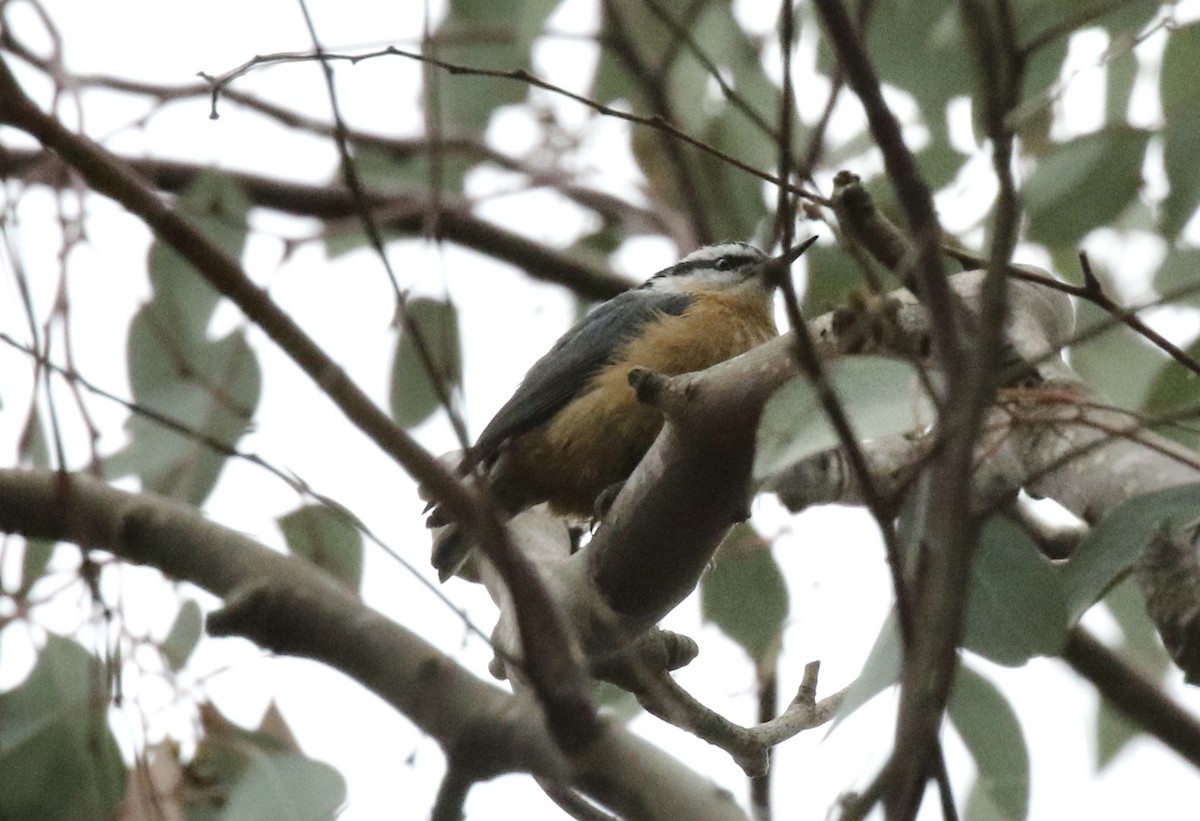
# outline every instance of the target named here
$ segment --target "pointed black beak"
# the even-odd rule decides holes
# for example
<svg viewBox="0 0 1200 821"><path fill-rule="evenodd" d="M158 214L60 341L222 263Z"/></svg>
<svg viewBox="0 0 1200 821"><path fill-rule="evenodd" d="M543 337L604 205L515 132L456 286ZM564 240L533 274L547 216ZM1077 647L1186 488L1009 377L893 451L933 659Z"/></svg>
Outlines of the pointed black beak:
<svg viewBox="0 0 1200 821"><path fill-rule="evenodd" d="M816 234L781 254L762 263L758 273L763 278L768 287L772 288L777 287L784 277L789 276L791 264L797 259L819 238Z"/></svg>

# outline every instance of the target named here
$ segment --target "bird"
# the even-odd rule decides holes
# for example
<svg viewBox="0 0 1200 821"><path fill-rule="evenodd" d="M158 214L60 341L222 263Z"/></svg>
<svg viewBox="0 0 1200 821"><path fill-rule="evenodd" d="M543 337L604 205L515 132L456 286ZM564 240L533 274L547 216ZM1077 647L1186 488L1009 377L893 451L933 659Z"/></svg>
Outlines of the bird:
<svg viewBox="0 0 1200 821"><path fill-rule="evenodd" d="M635 366L670 376L702 370L738 355L776 336L772 283L763 273L773 264L782 271L816 240L815 236L773 260L753 245L741 242L724 242L701 247L647 279L644 283L597 306L565 334L531 367L509 400L497 412L462 458L460 473L479 468L500 508L510 515L546 501L552 513L579 522L594 517L598 499L612 499L650 447L664 423L658 409L639 402L627 378ZM458 571L472 547L436 502L429 503L427 525L441 530L435 535L431 561L443 582Z"/></svg>

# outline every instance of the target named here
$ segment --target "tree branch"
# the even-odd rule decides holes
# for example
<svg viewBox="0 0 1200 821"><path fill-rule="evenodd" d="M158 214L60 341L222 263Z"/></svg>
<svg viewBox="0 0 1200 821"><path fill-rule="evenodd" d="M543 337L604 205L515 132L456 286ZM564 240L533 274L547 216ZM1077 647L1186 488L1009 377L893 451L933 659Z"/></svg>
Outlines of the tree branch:
<svg viewBox="0 0 1200 821"><path fill-rule="evenodd" d="M1135 725L1157 738L1195 766L1200 769L1200 721L1164 694L1158 686L1148 680L1085 629L1078 627L1071 631L1062 657L1076 672L1093 684L1103 697Z"/></svg>
<svg viewBox="0 0 1200 821"><path fill-rule="evenodd" d="M589 299L605 300L628 289L633 283L573 253L557 251L471 214L467 204L444 201L439 221L445 239L521 268L534 278L563 285ZM245 193L253 205L293 215L330 221L352 218L357 211L352 193L340 186L305 185L244 172L220 171ZM368 203L380 217L383 230L409 236L421 236L424 217L432 206L429 198L423 195L387 195L367 192ZM56 171L60 160L47 151L10 149L0 154L0 177L20 177L30 184L44 183L58 189L68 185L67 176ZM160 190L175 193L185 190L200 174L213 170L191 163L145 158L114 158Z"/></svg>
<svg viewBox="0 0 1200 821"><path fill-rule="evenodd" d="M441 746L461 766L470 760L474 779L512 771L528 772L577 789L630 819L682 818L744 820L744 815L727 796L662 752L608 721L600 734L575 755L565 756L550 733L540 705L533 698L511 695L480 680L412 632L365 606L353 593L305 561L271 551L239 533L213 523L190 507L150 494L130 494L83 475L0 469L0 531L32 538L71 541L85 548L109 550L127 561L154 566L172 578L189 581L225 599L228 607L210 616L210 630L239 633L273 651L312 658L344 672L394 706Z"/></svg>
<svg viewBox="0 0 1200 821"><path fill-rule="evenodd" d="M389 418L302 329L244 274L239 265L208 237L163 203L139 177L93 141L69 131L56 119L42 112L24 93L4 62L0 62L0 121L30 133L76 168L94 189L116 200L140 217L218 291L230 299L310 376L342 412L430 492L468 531L480 537L479 544L504 575L505 581L521 606L515 613L521 632L526 671L551 720L550 729L568 749L589 742L599 730L570 636L535 571L516 550L500 521L495 501L475 486L468 487Z"/></svg>

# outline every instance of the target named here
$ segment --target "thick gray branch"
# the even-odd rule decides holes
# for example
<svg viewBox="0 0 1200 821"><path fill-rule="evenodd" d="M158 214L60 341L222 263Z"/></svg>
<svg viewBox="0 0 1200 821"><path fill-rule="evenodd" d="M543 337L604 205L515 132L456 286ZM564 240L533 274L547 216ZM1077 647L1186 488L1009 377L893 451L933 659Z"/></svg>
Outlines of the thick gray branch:
<svg viewBox="0 0 1200 821"><path fill-rule="evenodd" d="M655 748L611 723L589 746L569 758L559 752L548 731L540 705L532 698L513 696L478 679L415 634L370 609L346 589L304 561L273 552L242 535L205 519L196 510L157 496L122 492L89 477L40 471L0 470L0 532L71 542L111 552L131 562L152 565L173 578L190 581L227 600L228 607L213 617L225 632L237 631L275 651L310 657L343 671L388 701L434 739L456 763L469 766L475 778L509 771L525 771L578 789L629 819L693 818L704 819L744 819L728 795Z"/></svg>

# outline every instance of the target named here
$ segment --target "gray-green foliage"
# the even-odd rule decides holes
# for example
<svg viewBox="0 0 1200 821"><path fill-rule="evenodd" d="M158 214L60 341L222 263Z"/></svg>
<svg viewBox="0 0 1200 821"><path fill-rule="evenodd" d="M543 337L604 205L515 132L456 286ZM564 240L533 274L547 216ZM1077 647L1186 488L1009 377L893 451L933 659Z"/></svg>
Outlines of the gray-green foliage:
<svg viewBox="0 0 1200 821"><path fill-rule="evenodd" d="M279 518L278 523L291 553L306 559L327 572L352 590L357 591L361 585L363 553L362 537L354 525L338 511L326 506L312 504L296 509Z"/></svg>
<svg viewBox="0 0 1200 821"><path fill-rule="evenodd" d="M462 377L462 355L457 313L454 305L448 302L426 298L415 298L407 301L404 309L413 330L402 329L399 335L392 370L389 402L393 418L404 427L411 427L425 420L451 397ZM422 356L422 344L428 359Z"/></svg>
<svg viewBox="0 0 1200 821"><path fill-rule="evenodd" d="M34 669L22 683L0 695L0 818L87 820L112 817L123 795L125 784L125 766L108 721L109 686L101 663L76 642L50 634L41 649Z"/></svg>
<svg viewBox="0 0 1200 821"><path fill-rule="evenodd" d="M749 525L743 524L734 528L723 542L713 565L701 581L701 605L703 618L716 624L745 651L762 672L768 672L772 669L780 648L780 641L789 606L788 593L779 567L771 553L769 545Z"/></svg>
<svg viewBox="0 0 1200 821"><path fill-rule="evenodd" d="M106 461L112 475L136 474L145 488L198 506L208 497L228 457L220 448L233 448L251 424L260 396L262 378L257 358L240 328L215 339L207 331L220 298L215 289L166 243L157 240L151 248L148 266L153 295L131 321L127 345L129 377L136 403L184 428L186 435L146 415L132 414L126 424L130 443ZM178 201L178 209L235 261L240 258L245 243L248 200L230 180L214 173L200 176Z"/></svg>

